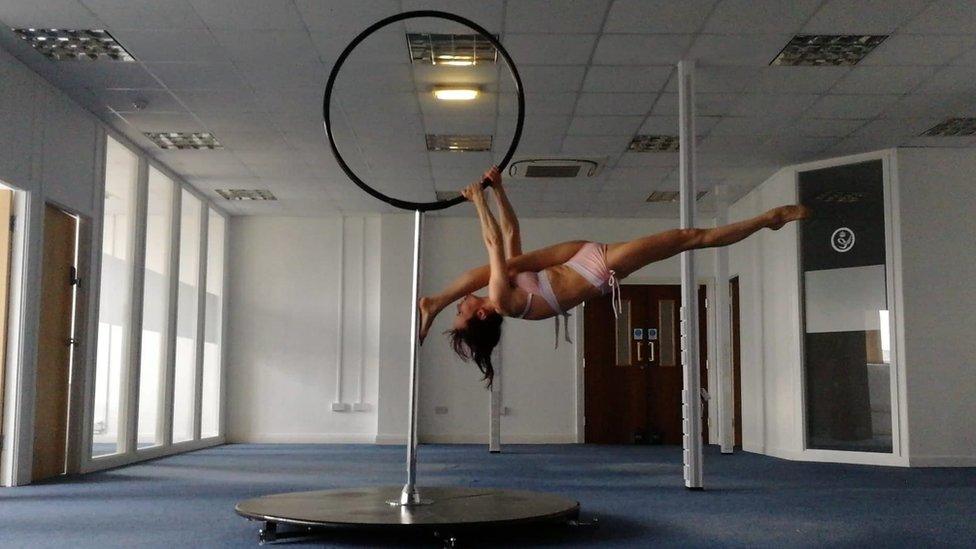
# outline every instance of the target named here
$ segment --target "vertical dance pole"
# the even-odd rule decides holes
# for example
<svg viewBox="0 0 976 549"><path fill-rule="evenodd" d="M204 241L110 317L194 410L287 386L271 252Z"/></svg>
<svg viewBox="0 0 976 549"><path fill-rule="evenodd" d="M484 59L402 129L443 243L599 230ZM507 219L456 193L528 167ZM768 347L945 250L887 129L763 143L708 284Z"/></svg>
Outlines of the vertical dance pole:
<svg viewBox="0 0 976 549"><path fill-rule="evenodd" d="M501 450L501 431L502 399L502 373L503 367L501 358L502 354L499 345L495 352L495 357L493 361L495 374L490 394L489 444L489 453L499 453Z"/></svg>
<svg viewBox="0 0 976 549"><path fill-rule="evenodd" d="M681 338L683 373L682 409L683 423L683 458L685 487L698 491L703 488L702 473L702 416L700 387L697 286L695 273L694 250L681 253L682 304L681 309ZM693 77L696 64L691 60L683 60L678 63L679 93L679 155L680 177L680 225L683 229L695 227L696 219L695 124Z"/></svg>
<svg viewBox="0 0 976 549"><path fill-rule="evenodd" d="M418 406L419 372L418 356L419 352L419 314L418 307L421 279L421 246L423 219L424 212L416 209L414 220L414 244L413 257L411 314L410 375L408 440L407 441L407 477L399 501L389 503L397 505L416 505L431 502L422 500L415 486L416 480L418 433Z"/></svg>

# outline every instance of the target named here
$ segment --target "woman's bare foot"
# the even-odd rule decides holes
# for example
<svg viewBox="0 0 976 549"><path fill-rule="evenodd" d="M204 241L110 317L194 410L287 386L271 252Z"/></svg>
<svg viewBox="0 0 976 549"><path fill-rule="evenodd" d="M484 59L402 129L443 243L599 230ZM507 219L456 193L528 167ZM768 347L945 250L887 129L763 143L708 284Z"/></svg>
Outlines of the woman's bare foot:
<svg viewBox="0 0 976 549"><path fill-rule="evenodd" d="M435 317L439 311L436 307L434 301L428 297L423 297L419 300L418 307L420 314L420 328L419 339L421 344L422 344L428 333Z"/></svg>
<svg viewBox="0 0 976 549"><path fill-rule="evenodd" d="M768 212L770 220L768 227L773 230L778 230L783 227L786 223L799 220L808 219L812 216L812 210L804 205L788 205L772 209Z"/></svg>

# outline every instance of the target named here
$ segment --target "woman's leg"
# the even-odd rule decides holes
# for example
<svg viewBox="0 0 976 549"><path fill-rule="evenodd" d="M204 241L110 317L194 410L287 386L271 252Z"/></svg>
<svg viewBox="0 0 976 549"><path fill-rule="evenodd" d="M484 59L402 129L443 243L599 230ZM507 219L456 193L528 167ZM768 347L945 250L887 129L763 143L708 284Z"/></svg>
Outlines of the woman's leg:
<svg viewBox="0 0 976 549"><path fill-rule="evenodd" d="M697 229L676 229L625 242L608 245L607 260L609 268L615 270L619 277L624 277L651 263L666 259L687 250L727 246L740 241L764 228L779 229L788 222L808 218L810 214L809 208L798 205L775 208L751 219L715 228Z"/></svg>

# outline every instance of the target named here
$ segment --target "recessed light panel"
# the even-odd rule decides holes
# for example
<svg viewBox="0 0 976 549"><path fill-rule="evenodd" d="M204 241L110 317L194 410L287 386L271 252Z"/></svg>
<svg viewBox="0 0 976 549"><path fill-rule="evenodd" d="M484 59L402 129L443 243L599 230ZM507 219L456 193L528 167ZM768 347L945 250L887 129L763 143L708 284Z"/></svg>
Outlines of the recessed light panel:
<svg viewBox="0 0 976 549"><path fill-rule="evenodd" d="M438 135L430 134L426 134L427 151L446 151L469 152L476 152L491 151L493 135L450 135L442 134Z"/></svg>
<svg viewBox="0 0 976 549"><path fill-rule="evenodd" d="M634 152L675 152L679 150L679 137L668 135L635 135L627 149Z"/></svg>
<svg viewBox="0 0 976 549"><path fill-rule="evenodd" d="M407 33L407 40L410 58L413 63L436 65L459 66L470 66L485 63L495 63L497 59L497 51L491 43L479 34L443 34L421 33Z"/></svg>
<svg viewBox="0 0 976 549"><path fill-rule="evenodd" d="M147 132L143 134L164 150L202 150L207 149L211 150L224 148L213 134L206 132Z"/></svg>
<svg viewBox="0 0 976 549"><path fill-rule="evenodd" d="M12 29L14 33L31 44L33 48L50 59L62 61L67 60L91 60L106 59L125 62L131 62L135 61L131 54L109 33L104 30L37 29L33 28Z"/></svg>
<svg viewBox="0 0 976 549"><path fill-rule="evenodd" d="M668 203L677 202L680 196L679 191L654 191L647 197L646 202L657 203ZM696 200L701 200L707 193L707 191L699 191L696 196Z"/></svg>
<svg viewBox="0 0 976 549"><path fill-rule="evenodd" d="M770 65L791 66L854 66L886 39L888 35L796 35L770 63Z"/></svg>
<svg viewBox="0 0 976 549"><path fill-rule="evenodd" d="M976 135L976 118L950 118L924 132L921 136L938 136L942 137L963 136L969 136Z"/></svg>
<svg viewBox="0 0 976 549"><path fill-rule="evenodd" d="M277 199L270 190L264 189L216 189L216 192L222 197L228 200L237 201L276 201Z"/></svg>

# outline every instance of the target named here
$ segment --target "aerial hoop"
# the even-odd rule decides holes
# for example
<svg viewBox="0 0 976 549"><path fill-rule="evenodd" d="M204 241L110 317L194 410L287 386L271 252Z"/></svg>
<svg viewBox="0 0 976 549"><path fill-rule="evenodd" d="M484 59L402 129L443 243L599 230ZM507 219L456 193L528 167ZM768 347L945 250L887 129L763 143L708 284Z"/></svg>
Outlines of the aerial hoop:
<svg viewBox="0 0 976 549"><path fill-rule="evenodd" d="M434 10L417 10L400 13L383 19L368 27L352 40L339 56L329 76L323 100L323 111L324 125L334 157L345 174L360 188L372 196L397 208L422 212L446 209L465 201L462 195L451 199L429 202L412 202L391 197L375 189L358 176L346 162L338 149L333 131L330 111L333 89L337 76L348 56L360 43L379 29L399 21L416 18L437 18L452 21L468 27L476 32L491 44L505 61L515 82L518 106L517 113L517 122L512 140L506 153L498 165L501 172L506 167L515 153L520 140L523 128L525 103L522 82L515 64L510 55L495 36L479 25L464 17L446 12Z"/></svg>

